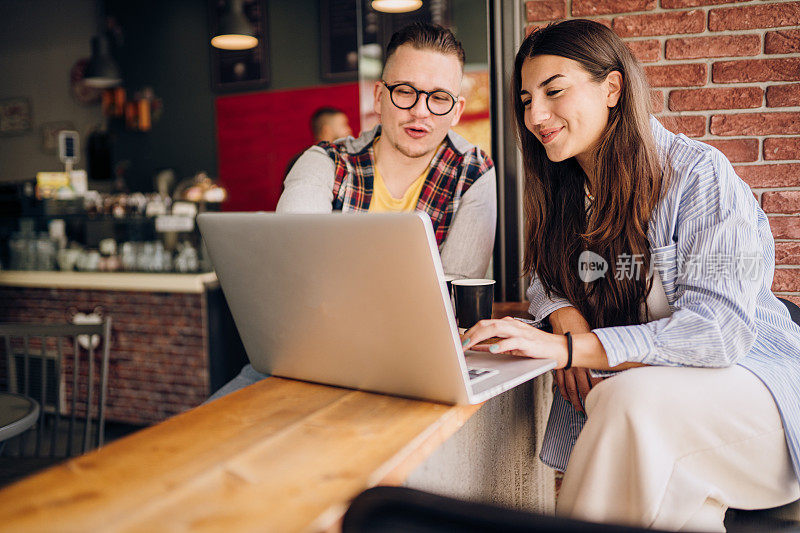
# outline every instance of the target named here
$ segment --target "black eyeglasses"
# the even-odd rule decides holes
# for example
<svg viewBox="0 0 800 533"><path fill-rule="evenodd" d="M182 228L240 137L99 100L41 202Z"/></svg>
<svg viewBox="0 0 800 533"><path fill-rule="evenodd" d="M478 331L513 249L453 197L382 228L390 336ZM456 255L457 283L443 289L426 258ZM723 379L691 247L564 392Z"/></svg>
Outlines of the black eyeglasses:
<svg viewBox="0 0 800 533"><path fill-rule="evenodd" d="M448 92L443 90L426 91L420 90L407 83L401 83L392 85L388 85L385 81L381 80L389 92L392 103L397 107L401 109L412 109L417 103L421 94L426 94L426 105L429 111L435 115L446 115L452 110L456 102L457 98Z"/></svg>

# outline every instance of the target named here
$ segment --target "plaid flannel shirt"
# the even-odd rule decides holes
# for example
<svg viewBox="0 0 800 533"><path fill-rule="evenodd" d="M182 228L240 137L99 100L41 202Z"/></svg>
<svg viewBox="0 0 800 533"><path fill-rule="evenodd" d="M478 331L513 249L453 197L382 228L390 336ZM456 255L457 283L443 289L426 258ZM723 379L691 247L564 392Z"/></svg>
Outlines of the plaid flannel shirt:
<svg viewBox="0 0 800 533"><path fill-rule="evenodd" d="M432 160L415 210L426 212L430 216L438 245L442 246L447 236L449 228L462 196L476 180L494 167L490 157L477 147L472 145L468 149L460 151L457 145L467 145L466 141L450 130ZM380 126L376 126L373 130L362 135L369 138L365 146L355 153L348 152L343 142L319 143L335 163L335 177L333 189L333 209L352 212L368 211L372 197L374 173L374 163L373 142L380 134Z"/></svg>

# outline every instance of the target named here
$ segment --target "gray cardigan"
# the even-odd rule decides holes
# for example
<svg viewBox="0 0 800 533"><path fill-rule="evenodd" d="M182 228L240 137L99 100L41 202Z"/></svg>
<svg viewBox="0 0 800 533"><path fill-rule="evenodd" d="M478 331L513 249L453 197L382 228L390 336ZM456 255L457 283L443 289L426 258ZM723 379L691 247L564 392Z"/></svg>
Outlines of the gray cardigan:
<svg viewBox="0 0 800 533"><path fill-rule="evenodd" d="M440 248L440 252L443 268L446 274L469 278L484 277L487 272L493 248L496 222L496 171L492 168L476 180L460 198L456 198L456 210L446 238ZM335 164L323 148L314 145L302 154L285 179L285 188L279 200L276 211L280 213L328 213L332 211L335 174ZM349 153L358 153L374 140L377 127L361 134L358 138L348 137L342 142ZM451 130L447 135L454 148L461 154L475 147Z"/></svg>

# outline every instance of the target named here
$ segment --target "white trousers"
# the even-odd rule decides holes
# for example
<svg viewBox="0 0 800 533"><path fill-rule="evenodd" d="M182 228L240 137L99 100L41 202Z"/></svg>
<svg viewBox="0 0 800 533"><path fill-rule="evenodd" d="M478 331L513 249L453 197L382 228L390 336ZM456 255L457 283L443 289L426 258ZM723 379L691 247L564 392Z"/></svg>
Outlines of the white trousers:
<svg viewBox="0 0 800 533"><path fill-rule="evenodd" d="M726 508L759 509L780 506L800 498L800 488L792 466L778 409L766 386L752 373L740 366L720 369L673 367L644 367L625 371L596 385L586 398L587 421L572 452L559 495L556 514L590 521L623 524L669 530L724 531L723 520Z"/></svg>

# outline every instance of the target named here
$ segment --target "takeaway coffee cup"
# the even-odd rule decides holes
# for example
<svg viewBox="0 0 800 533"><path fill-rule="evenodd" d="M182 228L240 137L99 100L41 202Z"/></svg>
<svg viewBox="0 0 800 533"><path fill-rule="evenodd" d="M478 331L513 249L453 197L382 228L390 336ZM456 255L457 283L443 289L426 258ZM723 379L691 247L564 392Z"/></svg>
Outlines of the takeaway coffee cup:
<svg viewBox="0 0 800 533"><path fill-rule="evenodd" d="M460 279L451 281L455 299L455 311L458 328L468 329L481 320L491 318L492 313L493 295L495 280L487 279Z"/></svg>

